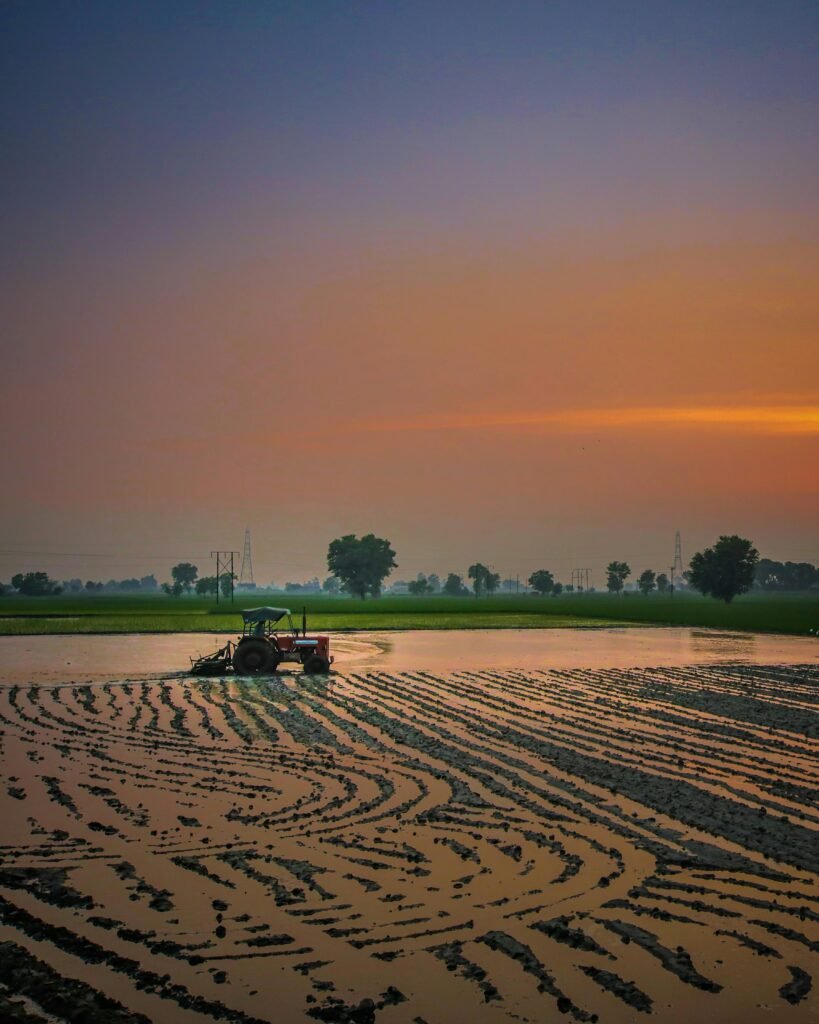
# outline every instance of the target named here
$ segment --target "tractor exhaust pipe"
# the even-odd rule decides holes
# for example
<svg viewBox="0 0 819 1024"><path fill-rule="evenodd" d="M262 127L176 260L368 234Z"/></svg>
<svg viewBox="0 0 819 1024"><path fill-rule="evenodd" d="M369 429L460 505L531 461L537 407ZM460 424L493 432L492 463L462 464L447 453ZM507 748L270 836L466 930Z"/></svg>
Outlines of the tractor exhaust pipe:
<svg viewBox="0 0 819 1024"><path fill-rule="evenodd" d="M303 606L302 627L303 637L306 637L307 627L306 606Z"/></svg>

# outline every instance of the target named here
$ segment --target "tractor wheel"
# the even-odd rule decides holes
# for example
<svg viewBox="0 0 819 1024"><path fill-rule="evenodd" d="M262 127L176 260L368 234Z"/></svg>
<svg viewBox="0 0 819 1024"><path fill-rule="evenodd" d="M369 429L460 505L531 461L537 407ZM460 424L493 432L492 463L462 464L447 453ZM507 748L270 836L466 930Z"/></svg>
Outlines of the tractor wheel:
<svg viewBox="0 0 819 1024"><path fill-rule="evenodd" d="M321 675L329 673L330 669L330 664L328 660L319 654L313 654L304 662L304 672L308 674L317 675Z"/></svg>
<svg viewBox="0 0 819 1024"><path fill-rule="evenodd" d="M241 643L237 646L233 656L233 666L238 675L255 675L270 674L275 671L278 664L278 660L274 651L266 641L258 639L252 639Z"/></svg>

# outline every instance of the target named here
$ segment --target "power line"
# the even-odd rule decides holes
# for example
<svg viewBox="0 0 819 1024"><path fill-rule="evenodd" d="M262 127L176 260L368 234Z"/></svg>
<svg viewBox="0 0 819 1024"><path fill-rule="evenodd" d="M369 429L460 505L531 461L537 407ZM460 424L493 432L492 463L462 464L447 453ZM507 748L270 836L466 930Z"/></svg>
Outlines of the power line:
<svg viewBox="0 0 819 1024"><path fill-rule="evenodd" d="M16 550L6 549L0 551L0 557L59 557L116 559L123 564L141 559L172 560L189 560L195 558L201 559L208 556L202 553L195 555L165 555L136 553L124 559L118 553L45 551L39 550Z"/></svg>

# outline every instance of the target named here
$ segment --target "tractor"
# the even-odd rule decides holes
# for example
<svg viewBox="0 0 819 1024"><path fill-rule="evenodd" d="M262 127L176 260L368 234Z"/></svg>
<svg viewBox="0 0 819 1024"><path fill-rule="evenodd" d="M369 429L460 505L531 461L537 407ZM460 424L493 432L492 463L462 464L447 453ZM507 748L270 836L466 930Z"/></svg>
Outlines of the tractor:
<svg viewBox="0 0 819 1024"><path fill-rule="evenodd" d="M300 663L307 674L327 674L333 660L329 652L329 637L325 635L307 637L306 611L302 614L302 632L295 626L290 609L265 606L242 611L243 631L237 642L230 641L222 648L210 655L192 659L191 673L195 675L223 675L232 670L242 676L274 674L282 661ZM279 624L286 618L286 627L280 629Z"/></svg>

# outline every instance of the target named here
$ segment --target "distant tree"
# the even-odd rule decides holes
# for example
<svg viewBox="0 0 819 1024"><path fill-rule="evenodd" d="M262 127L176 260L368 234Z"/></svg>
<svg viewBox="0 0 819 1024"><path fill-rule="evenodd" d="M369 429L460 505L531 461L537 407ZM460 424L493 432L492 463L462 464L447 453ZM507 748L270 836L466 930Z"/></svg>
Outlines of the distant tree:
<svg viewBox="0 0 819 1024"><path fill-rule="evenodd" d="M425 595L431 592L431 588L428 579L422 574L418 574L418 577L414 580L408 582L408 590L411 595L418 596Z"/></svg>
<svg viewBox="0 0 819 1024"><path fill-rule="evenodd" d="M50 579L47 573L40 571L35 572L19 573L12 577L11 584L18 592L26 596L54 596L62 593L62 588L59 583Z"/></svg>
<svg viewBox="0 0 819 1024"><path fill-rule="evenodd" d="M96 582L91 580L87 580L85 584L85 590L89 593L93 593L102 591L104 584L100 581Z"/></svg>
<svg viewBox="0 0 819 1024"><path fill-rule="evenodd" d="M429 593L439 593L442 588L441 580L438 574L432 573L427 578L427 582L429 586Z"/></svg>
<svg viewBox="0 0 819 1024"><path fill-rule="evenodd" d="M126 592L137 592L142 588L139 579L135 578L130 578L119 581L112 580L106 585L106 589L110 590Z"/></svg>
<svg viewBox="0 0 819 1024"><path fill-rule="evenodd" d="M715 545L695 554L690 562L689 579L690 585L702 593L730 603L734 597L751 589L754 579L754 571L760 556L751 541L735 535L721 536Z"/></svg>
<svg viewBox="0 0 819 1024"><path fill-rule="evenodd" d="M457 597L466 595L468 591L461 576L450 572L443 586L443 593L448 596Z"/></svg>
<svg viewBox="0 0 819 1024"><path fill-rule="evenodd" d="M322 584L322 591L328 595L333 596L338 595L340 588L339 580L334 576L330 576L326 578Z"/></svg>
<svg viewBox="0 0 819 1024"><path fill-rule="evenodd" d="M68 581L67 589L72 593L77 593L81 592L83 588L83 584L81 579L77 578L74 578Z"/></svg>
<svg viewBox="0 0 819 1024"><path fill-rule="evenodd" d="M529 576L528 581L529 586L541 596L545 596L554 591L555 582L553 574L549 570L542 569L534 572Z"/></svg>
<svg viewBox="0 0 819 1024"><path fill-rule="evenodd" d="M655 588L657 578L655 572L649 569L645 569L638 578L637 583L639 590L646 596L652 592Z"/></svg>
<svg viewBox="0 0 819 1024"><path fill-rule="evenodd" d="M158 590L159 585L154 575L152 574L140 578L140 589L149 592Z"/></svg>
<svg viewBox="0 0 819 1024"><path fill-rule="evenodd" d="M805 590L819 584L819 571L813 564L805 562L796 563L787 561L784 565L784 577L786 589L799 590Z"/></svg>
<svg viewBox="0 0 819 1024"><path fill-rule="evenodd" d="M473 589L476 597L480 596L484 593L494 593L497 589L500 582L500 575L492 572L489 568L481 563L476 563L468 568L468 576L473 582Z"/></svg>
<svg viewBox="0 0 819 1024"><path fill-rule="evenodd" d="M197 579L195 586L195 590L196 594L202 596L215 595L217 592L217 581L216 576L209 576Z"/></svg>
<svg viewBox="0 0 819 1024"><path fill-rule="evenodd" d="M607 575L607 587L610 592L621 594L625 581L632 572L628 564L624 562L612 561L607 567L606 571Z"/></svg>
<svg viewBox="0 0 819 1024"><path fill-rule="evenodd" d="M784 587L784 564L767 558L761 558L755 567L754 584L764 590L776 590Z"/></svg>
<svg viewBox="0 0 819 1024"><path fill-rule="evenodd" d="M233 588L232 585L237 580L237 576L235 573L223 572L220 577L219 586L220 584L220 590L223 597L230 597Z"/></svg>
<svg viewBox="0 0 819 1024"><path fill-rule="evenodd" d="M561 588L567 593L572 593L576 590L573 584L568 584Z"/></svg>
<svg viewBox="0 0 819 1024"><path fill-rule="evenodd" d="M193 586L198 575L198 568L192 564L185 561L174 566L171 570L171 575L174 583L179 583L182 587L185 593L189 593Z"/></svg>
<svg viewBox="0 0 819 1024"><path fill-rule="evenodd" d="M754 580L755 585L765 590L806 590L819 584L819 569L807 562L780 562L765 558L761 558L755 567Z"/></svg>
<svg viewBox="0 0 819 1024"><path fill-rule="evenodd" d="M332 541L329 545L327 559L329 570L350 593L363 599L368 593L375 597L380 596L383 581L396 566L395 557L396 552L391 548L389 541L371 533L360 538L353 534L343 536Z"/></svg>
<svg viewBox="0 0 819 1024"><path fill-rule="evenodd" d="M664 573L659 573L656 578L656 584L658 592L663 593L667 592L669 588L669 577Z"/></svg>
<svg viewBox="0 0 819 1024"><path fill-rule="evenodd" d="M164 582L161 588L166 595L176 598L180 597L184 591L184 588L181 582L175 581L174 583Z"/></svg>
<svg viewBox="0 0 819 1024"><path fill-rule="evenodd" d="M555 582L552 588L552 595L556 597L557 596L562 593L564 588L562 583L558 582Z"/></svg>

